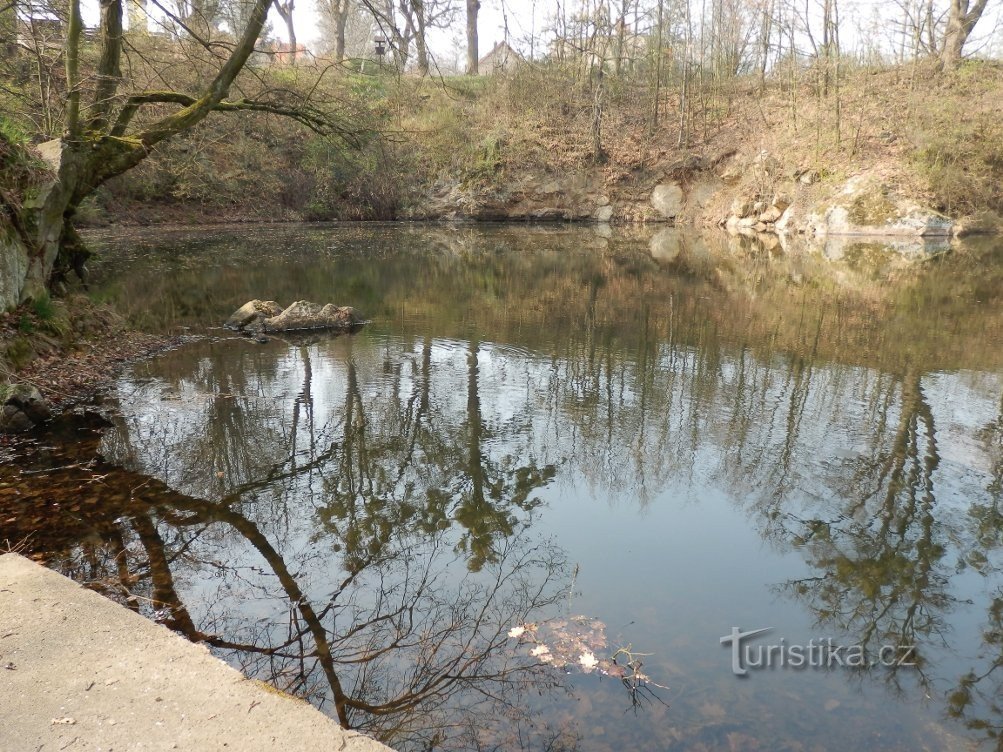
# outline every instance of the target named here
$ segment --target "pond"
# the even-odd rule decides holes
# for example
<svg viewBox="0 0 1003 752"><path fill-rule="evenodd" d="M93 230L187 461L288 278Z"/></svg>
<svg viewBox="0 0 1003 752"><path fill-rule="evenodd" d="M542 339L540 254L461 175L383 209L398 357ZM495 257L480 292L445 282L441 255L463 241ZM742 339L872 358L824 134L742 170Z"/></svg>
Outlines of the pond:
<svg viewBox="0 0 1003 752"><path fill-rule="evenodd" d="M694 750L954 749L993 745L1003 726L1003 579L1003 245L976 247L909 263L866 246L829 261L740 239L663 230L513 226L356 225L154 230L95 234L93 296L112 303L142 329L189 333L187 344L127 370L99 416L75 416L12 451L0 472L0 540L210 647L226 661L401 749ZM371 322L358 333L247 340L217 328L231 311L250 298L329 302L355 306Z"/></svg>

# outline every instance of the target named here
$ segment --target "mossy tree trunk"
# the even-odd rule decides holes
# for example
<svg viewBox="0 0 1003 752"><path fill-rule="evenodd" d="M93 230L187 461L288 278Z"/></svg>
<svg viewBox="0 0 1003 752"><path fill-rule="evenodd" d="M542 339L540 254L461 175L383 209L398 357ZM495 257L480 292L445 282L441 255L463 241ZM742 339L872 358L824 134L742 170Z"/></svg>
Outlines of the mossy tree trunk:
<svg viewBox="0 0 1003 752"><path fill-rule="evenodd" d="M26 192L19 213L18 230L29 256L26 271L20 283L22 302L43 295L58 277L69 268L77 268L84 250L71 224L79 203L106 181L135 167L159 144L194 127L212 112L262 111L290 117L319 132L329 131L330 122L319 112L305 105L301 107L245 99L227 100L230 88L252 54L273 0L255 0L244 29L206 87L195 96L172 91L141 91L129 94L120 94L122 79L119 68L123 39L123 0L101 0L100 51L97 70L87 77L89 90L84 104L85 85L78 65L82 31L79 0L70 0L65 56L67 99L61 139L50 143L47 156L54 170L51 180ZM137 112L149 104L176 105L177 111L136 128L132 125Z"/></svg>

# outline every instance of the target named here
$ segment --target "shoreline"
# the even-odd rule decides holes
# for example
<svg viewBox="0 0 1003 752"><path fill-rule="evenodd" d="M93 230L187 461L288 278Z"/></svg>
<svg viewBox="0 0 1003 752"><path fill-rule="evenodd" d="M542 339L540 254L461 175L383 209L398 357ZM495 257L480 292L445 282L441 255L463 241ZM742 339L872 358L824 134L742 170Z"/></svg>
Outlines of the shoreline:
<svg viewBox="0 0 1003 752"><path fill-rule="evenodd" d="M131 329L122 317L108 306L96 304L78 295L53 301L53 312L43 319L24 306L0 316L0 386L24 385L38 390L46 409L54 417L82 404L94 405L126 367L193 340L191 335L157 334ZM0 435L14 440L25 432L11 431ZM35 428L43 430L47 421L40 421Z"/></svg>

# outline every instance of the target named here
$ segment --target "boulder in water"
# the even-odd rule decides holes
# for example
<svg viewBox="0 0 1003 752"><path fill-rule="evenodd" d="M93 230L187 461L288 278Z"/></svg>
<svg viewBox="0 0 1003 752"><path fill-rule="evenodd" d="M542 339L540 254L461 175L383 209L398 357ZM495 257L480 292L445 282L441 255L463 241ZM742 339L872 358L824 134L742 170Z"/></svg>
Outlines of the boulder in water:
<svg viewBox="0 0 1003 752"><path fill-rule="evenodd" d="M328 304L324 305L307 301L297 301L284 309L278 303L271 301L252 300L233 313L224 326L247 333L270 333L313 330L334 330L343 331L351 329L363 323L351 307Z"/></svg>
<svg viewBox="0 0 1003 752"><path fill-rule="evenodd" d="M225 323L225 327L239 331L250 327L268 318L279 315L283 310L281 305L274 301L264 301L256 299L248 302L235 311Z"/></svg>
<svg viewBox="0 0 1003 752"><path fill-rule="evenodd" d="M279 332L318 329L328 329L347 330L359 324L360 322L352 307L341 307L330 304L323 305L306 301L296 301L279 314L263 321L264 332Z"/></svg>
<svg viewBox="0 0 1003 752"><path fill-rule="evenodd" d="M0 408L0 433L15 433L29 430L39 423L43 422L51 417L50 409L38 389L28 384L21 383L0 388L0 397L2 397L2 408Z"/></svg>

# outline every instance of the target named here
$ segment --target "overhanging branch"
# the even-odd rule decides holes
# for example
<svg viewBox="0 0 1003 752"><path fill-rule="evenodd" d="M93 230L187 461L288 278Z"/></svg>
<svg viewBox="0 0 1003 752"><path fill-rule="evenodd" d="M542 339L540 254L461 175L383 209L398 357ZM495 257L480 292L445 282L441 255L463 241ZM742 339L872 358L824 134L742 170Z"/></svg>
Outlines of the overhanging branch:
<svg viewBox="0 0 1003 752"><path fill-rule="evenodd" d="M290 105L259 100L242 99L231 101L224 100L211 105L209 110L219 112L230 112L251 111L268 113L288 118L300 123L316 133L323 135L337 135L351 141L350 135L332 118L320 110L307 104ZM130 122L141 107L148 104L174 104L184 107L191 107L199 103L195 97L177 92L161 91L159 92L148 92L131 96L127 99L111 132L111 136L116 137L124 136Z"/></svg>

